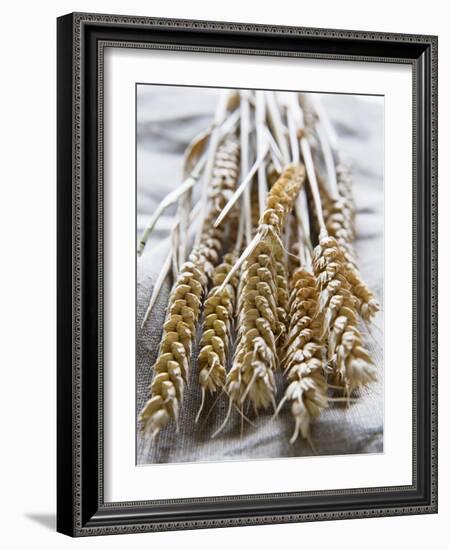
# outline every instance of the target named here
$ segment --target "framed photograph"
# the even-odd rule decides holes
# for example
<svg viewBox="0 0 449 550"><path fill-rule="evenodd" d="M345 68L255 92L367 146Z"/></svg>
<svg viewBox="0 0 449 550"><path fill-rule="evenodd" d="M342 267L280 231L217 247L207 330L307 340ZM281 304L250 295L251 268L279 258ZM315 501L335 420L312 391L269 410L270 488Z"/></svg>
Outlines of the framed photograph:
<svg viewBox="0 0 449 550"><path fill-rule="evenodd" d="M437 37L78 13L58 18L58 532L79 536L427 513L437 512Z"/></svg>

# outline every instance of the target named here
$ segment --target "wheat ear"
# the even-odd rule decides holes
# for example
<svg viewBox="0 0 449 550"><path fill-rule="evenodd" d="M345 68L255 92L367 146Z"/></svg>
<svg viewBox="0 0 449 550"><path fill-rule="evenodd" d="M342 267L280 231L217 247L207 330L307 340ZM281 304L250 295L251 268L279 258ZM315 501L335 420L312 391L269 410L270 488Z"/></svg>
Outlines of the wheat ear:
<svg viewBox="0 0 449 550"><path fill-rule="evenodd" d="M295 423L294 431L290 440L291 444L296 440L299 434L305 439L310 440L310 424L313 417L317 417L323 408L327 407L327 384L323 375L323 365L324 347L322 341L322 316L319 312L319 294L317 288L315 276L306 267L298 267L293 274L290 283L289 314L288 331L282 364L288 383L285 393L277 409L278 413L286 401L291 403L291 410Z"/></svg>
<svg viewBox="0 0 449 550"><path fill-rule="evenodd" d="M348 162L343 153L338 148L338 138L328 117L318 97L312 101L320 121L316 127L325 158L330 186L333 192L330 196L322 185L321 189L323 194L324 214L327 230L330 235L336 238L343 250L346 258L346 277L357 300L356 306L360 315L366 322L370 322L379 310L380 305L375 295L364 281L357 266L356 255L352 244L355 237L355 217L356 211L353 193L352 176ZM334 164L332 156L332 148L338 161L334 171ZM309 119L309 126L313 127L315 120ZM303 105L307 103L302 97ZM305 112L313 112L307 108Z"/></svg>
<svg viewBox="0 0 449 550"><path fill-rule="evenodd" d="M355 257L355 253L351 253L352 246L349 240L347 247L348 252L347 278L358 301L357 305L360 315L365 321L370 322L379 310L380 305L374 293L364 281L359 271ZM355 234L354 226L355 212L355 206L352 194L352 175L347 161L340 154L337 169L337 183L342 205L342 219L345 223L343 236L347 235L353 239ZM355 260L351 261L352 257Z"/></svg>
<svg viewBox="0 0 449 550"><path fill-rule="evenodd" d="M278 262L283 263L284 253L280 236L287 216L291 210L305 177L304 166L289 165L269 192L265 210L260 219L254 247L244 262L238 288L237 343L232 367L227 375L225 389L230 401L228 412L224 422L215 435L223 428L227 421L233 404L242 408L248 398L256 412L261 408L265 409L271 405L275 408L275 391L274 371L278 364L276 339L284 332L285 328L282 324L280 309L285 298L278 290Z"/></svg>
<svg viewBox="0 0 449 550"><path fill-rule="evenodd" d="M217 263L222 244L223 228L213 228L213 223L221 209L235 189L239 172L239 159L240 149L235 135L229 135L217 149L210 185L209 199L210 211L204 219L198 245L193 248L188 260L181 268L170 295L158 356L154 365L154 373L150 388L150 398L142 409L139 417L143 432L154 438L171 419L177 423L180 404L182 400L184 386L188 381L192 345L195 338L202 298L207 287L208 277L212 276L214 267Z"/></svg>
<svg viewBox="0 0 449 550"><path fill-rule="evenodd" d="M318 308L318 312L323 315L323 327L322 336L327 336L328 359L333 371L337 374L339 381L343 384L348 398L354 390L376 379L376 370L368 351L362 346L360 335L357 326L357 299L353 294L352 288L346 276L348 272L346 258L343 249L335 238L329 235L324 219L321 198L312 158L311 149L306 137L301 131L303 127L302 113L298 111L301 152L303 153L317 220L320 228L319 243L315 248L312 261L313 270L317 280L317 288L320 294Z"/></svg>
<svg viewBox="0 0 449 550"><path fill-rule="evenodd" d="M355 215L350 182L350 173L347 165L339 164L337 168L337 183L339 183L339 198L331 198L322 185L323 207L323 213L328 234L337 240L345 256L345 276L351 287L352 292L356 299L356 307L361 317L369 323L381 307L375 295L363 280L357 265L357 260L353 245L355 236L354 219Z"/></svg>
<svg viewBox="0 0 449 550"><path fill-rule="evenodd" d="M209 293L204 306L204 318L203 331L198 358L199 372L199 382L202 394L200 408L196 418L197 422L204 405L206 393L214 394L218 390L224 387L226 378L226 370L231 342L231 327L235 309L236 297L237 275L233 276L223 289L218 290L237 259L236 253L230 253L225 255L222 263L215 268L212 281L214 286Z"/></svg>
<svg viewBox="0 0 449 550"><path fill-rule="evenodd" d="M314 252L313 263L314 272L317 279L317 288L320 292L319 307L319 313L323 315L323 336L327 333L328 359L334 371L345 388L345 393L349 397L354 390L371 382L376 379L376 369L368 352L362 345L361 337L357 327L358 319L356 307L357 300L353 294L351 286L346 277L346 260L342 249L334 237L322 236L319 243Z"/></svg>

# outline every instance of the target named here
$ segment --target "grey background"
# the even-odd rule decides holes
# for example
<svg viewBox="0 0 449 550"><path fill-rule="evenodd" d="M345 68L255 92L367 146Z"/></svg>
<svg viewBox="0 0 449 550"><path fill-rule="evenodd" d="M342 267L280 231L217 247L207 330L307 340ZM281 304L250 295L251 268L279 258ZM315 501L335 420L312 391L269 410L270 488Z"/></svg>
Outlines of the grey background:
<svg viewBox="0 0 449 550"><path fill-rule="evenodd" d="M190 385L186 391L180 414L179 433L172 423L164 429L149 447L140 441L137 416L147 398L152 375L151 368L156 358L171 280L167 281L143 330L140 326L149 301L153 284L169 249L169 233L175 209L171 207L159 221L142 257L137 260L136 423L137 431L137 464L168 462L213 461L300 456L383 452L383 315L379 312L369 335L363 325L366 346L371 352L379 370L379 381L360 391L358 401L348 409L346 405L334 404L323 412L312 428L313 449L301 439L289 445L293 424L287 405L274 421L269 410L253 420L254 426L242 422L235 412L225 430L214 440L209 437L221 423L226 412L227 402L224 394L218 399L207 417L213 400L208 401L198 424L194 422L200 401L196 360L192 364ZM193 136L205 128L211 120L219 91L214 89L139 85L137 89L137 234L141 233L152 213L165 195L181 183L184 150ZM383 171L384 123L383 98L347 95L323 94L322 100L335 126L343 148L351 157L357 210L357 233L356 248L362 275L382 303L384 256L383 231ZM286 385L279 372L277 401Z"/></svg>

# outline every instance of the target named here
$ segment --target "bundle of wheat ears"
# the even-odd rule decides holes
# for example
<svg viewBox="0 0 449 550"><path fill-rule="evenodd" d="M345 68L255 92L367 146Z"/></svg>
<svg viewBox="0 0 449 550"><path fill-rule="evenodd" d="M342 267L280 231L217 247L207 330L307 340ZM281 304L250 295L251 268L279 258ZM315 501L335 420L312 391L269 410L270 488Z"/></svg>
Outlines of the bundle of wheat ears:
<svg viewBox="0 0 449 550"><path fill-rule="evenodd" d="M358 389L376 380L376 367L364 344L360 325L368 325L380 308L375 296L362 279L355 251L355 209L349 165L339 146L338 137L317 95L244 90L222 92L211 126L193 140L185 152L184 182L161 202L139 242L138 255L142 254L158 218L169 205L177 204L177 218L172 230L172 247L156 282L143 323L147 321L165 279L173 277L156 363L147 367L153 370L148 399L139 416L143 438L153 439L170 421L177 425L184 396L197 383L202 394L197 421L219 396L228 402L226 416L212 438L222 433L233 413L248 421L262 409L277 414L288 405L292 420L292 443L300 437L311 442L311 426L323 410L337 400L350 404ZM200 200L192 206L193 187L200 186ZM283 393L277 390L279 375L285 380Z"/></svg>

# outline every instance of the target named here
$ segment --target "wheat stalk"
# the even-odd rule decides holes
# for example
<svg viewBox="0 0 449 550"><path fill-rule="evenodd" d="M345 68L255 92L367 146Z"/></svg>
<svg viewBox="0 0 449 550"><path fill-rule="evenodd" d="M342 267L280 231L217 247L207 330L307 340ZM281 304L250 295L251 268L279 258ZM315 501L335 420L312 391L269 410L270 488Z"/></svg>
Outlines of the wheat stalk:
<svg viewBox="0 0 449 550"><path fill-rule="evenodd" d="M268 120L272 129L274 136L282 158L285 162L289 157L289 151L288 142L284 133L285 129L282 121L281 114L276 93L268 90L265 94L267 108Z"/></svg>
<svg viewBox="0 0 449 550"><path fill-rule="evenodd" d="M191 353L200 311L201 301L207 286L208 278L212 276L214 267L217 263L222 244L224 229L212 226L217 215L235 189L239 171L239 160L240 148L235 135L229 135L217 149L210 185L208 201L210 205L209 213L204 218L198 245L194 246L188 260L181 268L170 295L158 356L154 365L154 373L150 388L150 398L142 409L139 417L143 432L153 438L172 418L177 424L180 404L182 400L184 385L188 382Z"/></svg>
<svg viewBox="0 0 449 550"><path fill-rule="evenodd" d="M263 91L255 91L255 98L256 104L255 108L256 128L256 138L257 156L260 157L264 151L269 151L269 145L267 148L266 121L266 103L264 93ZM258 201L258 211L262 212L266 202L268 185L265 158L264 160L258 168L257 175Z"/></svg>
<svg viewBox="0 0 449 550"><path fill-rule="evenodd" d="M299 434L305 439L310 440L310 425L312 418L317 417L328 404L327 395L327 384L323 374L323 365L324 346L322 340L322 316L319 312L318 300L319 294L314 276L306 267L298 267L292 275L290 286L289 313L288 331L282 364L288 383L284 396L278 406L276 413L280 411L285 402L291 402L291 412L294 418L295 426L290 442L295 442Z"/></svg>
<svg viewBox="0 0 449 550"><path fill-rule="evenodd" d="M275 389L274 371L278 365L277 352L277 340L285 330L281 313L286 297L279 286L279 280L282 271L280 267L284 260L284 251L280 237L286 218L293 206L296 197L304 181L305 175L304 166L289 165L269 192L266 207L260 219L256 236L250 245L252 250L247 249L238 288L237 335L236 349L232 367L226 378L225 390L229 398L229 408L223 423L213 436L218 434L224 427L230 415L233 404L242 409L248 398L256 412L271 405L275 408Z"/></svg>
<svg viewBox="0 0 449 550"><path fill-rule="evenodd" d="M248 90L241 90L240 94L241 100L241 115L240 134L241 148L240 167L242 178L247 178L248 182L243 191L243 206L244 210L248 215L244 217L245 225L245 234L246 242L250 242L252 233L251 218L251 188L252 178L248 179L249 171L250 143L250 130L251 120L250 101L251 95Z"/></svg>
<svg viewBox="0 0 449 550"><path fill-rule="evenodd" d="M276 411L277 415L286 402L291 402L291 411L295 424L290 443L295 442L299 434L310 442L310 426L312 418L318 416L323 408L327 407L328 402L327 395L328 387L323 374L325 346L323 344L323 318L319 311L319 294L316 280L310 265L310 256L306 244L310 240L309 229L309 217L305 191L301 189L295 202L295 217L292 216L293 232L298 237L294 249L298 254L299 266L294 268L290 281L290 297L288 301L288 331L283 352L282 363L288 384ZM286 113L293 161L299 162L300 156L297 122L301 122L300 114L296 108L295 99L290 96L283 96Z"/></svg>

